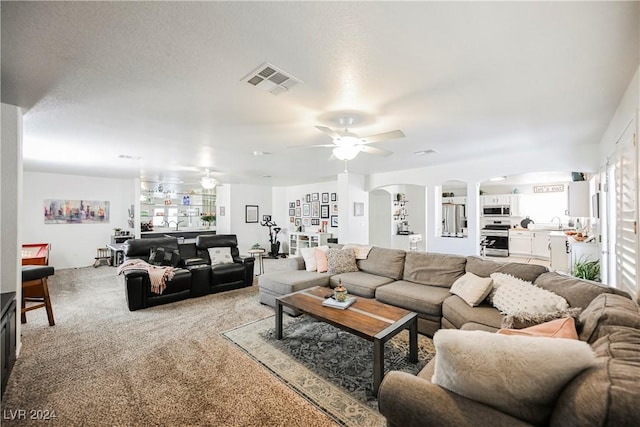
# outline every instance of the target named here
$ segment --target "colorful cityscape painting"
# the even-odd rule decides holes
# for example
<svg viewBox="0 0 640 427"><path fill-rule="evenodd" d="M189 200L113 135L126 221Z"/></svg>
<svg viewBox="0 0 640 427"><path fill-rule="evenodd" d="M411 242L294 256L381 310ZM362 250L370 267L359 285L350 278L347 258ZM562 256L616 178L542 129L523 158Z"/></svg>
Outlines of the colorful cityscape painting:
<svg viewBox="0 0 640 427"><path fill-rule="evenodd" d="M45 224L76 224L99 223L109 223L110 210L109 207L109 201L75 200L46 199L44 202L44 220Z"/></svg>

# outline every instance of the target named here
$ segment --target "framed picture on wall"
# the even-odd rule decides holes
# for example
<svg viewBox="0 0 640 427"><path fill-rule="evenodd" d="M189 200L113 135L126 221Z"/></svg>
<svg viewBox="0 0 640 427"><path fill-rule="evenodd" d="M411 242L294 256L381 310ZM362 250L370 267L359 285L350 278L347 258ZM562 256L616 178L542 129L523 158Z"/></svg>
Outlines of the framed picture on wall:
<svg viewBox="0 0 640 427"><path fill-rule="evenodd" d="M317 218L313 218L311 221L311 225L314 226L319 226L320 224L320 220Z"/></svg>
<svg viewBox="0 0 640 427"><path fill-rule="evenodd" d="M322 193L322 203L329 203L329 193Z"/></svg>
<svg viewBox="0 0 640 427"><path fill-rule="evenodd" d="M302 222L301 218L295 218L295 226L301 226Z"/></svg>
<svg viewBox="0 0 640 427"><path fill-rule="evenodd" d="M298 206L300 206L300 201L298 198L295 203L296 208Z"/></svg>
<svg viewBox="0 0 640 427"><path fill-rule="evenodd" d="M296 207L295 210L295 217L299 217L303 216L301 214L301 209L300 207Z"/></svg>
<svg viewBox="0 0 640 427"><path fill-rule="evenodd" d="M325 205L321 205L321 218L325 218L328 219L329 217L329 205L327 204Z"/></svg>
<svg viewBox="0 0 640 427"><path fill-rule="evenodd" d="M338 216L336 215L332 215L331 218L331 227L338 227Z"/></svg>
<svg viewBox="0 0 640 427"><path fill-rule="evenodd" d="M318 201L313 201L311 204L311 217L315 218L319 218L320 216L320 202Z"/></svg>
<svg viewBox="0 0 640 427"><path fill-rule="evenodd" d="M319 193L312 193L312 201L317 201L321 200L319 198Z"/></svg>
<svg viewBox="0 0 640 427"><path fill-rule="evenodd" d="M338 215L338 205L337 203L333 203L332 205L331 203L331 215Z"/></svg>
<svg viewBox="0 0 640 427"><path fill-rule="evenodd" d="M245 205L245 222L248 223L258 223L258 219L259 215L258 214L259 210L258 205Z"/></svg>
<svg viewBox="0 0 640 427"><path fill-rule="evenodd" d="M296 205L295 202L289 202L289 208L295 208Z"/></svg>
<svg viewBox="0 0 640 427"><path fill-rule="evenodd" d="M306 194L306 195L305 199L307 203L310 203L311 201L311 194Z"/></svg>
<svg viewBox="0 0 640 427"><path fill-rule="evenodd" d="M331 201L333 202L337 201L337 193L331 193Z"/></svg>
<svg viewBox="0 0 640 427"><path fill-rule="evenodd" d="M295 218L292 216L290 216L290 223L294 223Z"/></svg>
<svg viewBox="0 0 640 427"><path fill-rule="evenodd" d="M311 218L303 218L302 221L302 225L305 227L307 227L311 226Z"/></svg>
<svg viewBox="0 0 640 427"><path fill-rule="evenodd" d="M309 217L311 213L311 207L310 203L305 203L304 205L303 203L302 216L305 217Z"/></svg>
<svg viewBox="0 0 640 427"><path fill-rule="evenodd" d="M296 216L295 213L295 208L290 208L289 211L289 216Z"/></svg>

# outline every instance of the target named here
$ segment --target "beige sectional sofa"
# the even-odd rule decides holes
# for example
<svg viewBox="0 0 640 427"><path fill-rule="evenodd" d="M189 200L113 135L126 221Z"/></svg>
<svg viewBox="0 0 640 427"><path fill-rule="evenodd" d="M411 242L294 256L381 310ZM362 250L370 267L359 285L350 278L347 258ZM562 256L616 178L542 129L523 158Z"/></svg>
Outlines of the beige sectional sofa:
<svg viewBox="0 0 640 427"><path fill-rule="evenodd" d="M289 258L290 270L265 274L259 277L260 302L273 306L278 296L315 286L335 287L340 280L350 293L414 311L419 315L418 329L421 333L432 336L440 329L482 330L494 332L500 328L504 316L486 301L473 308L461 298L449 292L453 283L467 271L484 278L495 272L505 273L531 282L538 287L551 291L565 298L571 307L579 307L583 310L577 325L580 339L589 344L596 354L596 365L580 373L569 383L540 417L543 422L520 419L486 404L462 396L432 383L435 358L416 376L394 370L385 376L378 395L380 412L387 418L389 426L419 426L430 425L463 427L483 425L504 426L544 425L561 426L605 426L640 425L640 345L640 312L637 304L624 292L599 284L548 271L545 267L528 264L498 262L479 257L405 251L373 247L366 259L356 261L359 271L334 275L305 271L303 258ZM512 381L527 381L527 378L513 378Z"/></svg>

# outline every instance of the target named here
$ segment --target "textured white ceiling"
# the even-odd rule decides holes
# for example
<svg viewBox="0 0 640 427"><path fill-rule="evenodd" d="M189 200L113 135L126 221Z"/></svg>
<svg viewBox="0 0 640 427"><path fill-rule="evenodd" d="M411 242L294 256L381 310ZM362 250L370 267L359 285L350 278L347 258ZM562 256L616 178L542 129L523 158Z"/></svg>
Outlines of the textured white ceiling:
<svg viewBox="0 0 640 427"><path fill-rule="evenodd" d="M388 159L362 154L349 163L349 171L363 174L418 167L489 155L565 145L579 148L598 143L639 63L639 2L401 2L1 2L2 19L2 102L25 107L24 153L26 169L77 174L196 181L206 166L225 182L299 183L326 179L345 169L343 163L330 159L330 148L287 148L291 146L329 143L329 138L315 129L336 111L357 110L372 116L371 123L352 129L362 136L397 129L403 130L407 138L375 145L396 153ZM241 78L266 61L304 81L290 92L276 97L242 82ZM412 152L433 148L439 154L417 157ZM141 160L119 160L119 154L141 156ZM252 156L253 150L273 153L267 156Z"/></svg>

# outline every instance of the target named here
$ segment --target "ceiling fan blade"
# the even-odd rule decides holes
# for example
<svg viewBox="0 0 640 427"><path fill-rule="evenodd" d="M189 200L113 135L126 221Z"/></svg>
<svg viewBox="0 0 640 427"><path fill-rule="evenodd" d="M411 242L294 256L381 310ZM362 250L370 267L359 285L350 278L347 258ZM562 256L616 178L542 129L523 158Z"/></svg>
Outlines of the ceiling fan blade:
<svg viewBox="0 0 640 427"><path fill-rule="evenodd" d="M334 139L340 138L342 136L338 134L338 133L331 129L327 127L321 126L315 126L317 129Z"/></svg>
<svg viewBox="0 0 640 427"><path fill-rule="evenodd" d="M390 151L365 145L361 145L361 151L365 153L379 155L379 156L388 157L392 155L394 153Z"/></svg>
<svg viewBox="0 0 640 427"><path fill-rule="evenodd" d="M403 138L406 136L401 130L397 130L373 135L361 138L362 143L366 144L378 142L387 140Z"/></svg>
<svg viewBox="0 0 640 427"><path fill-rule="evenodd" d="M300 148L327 147L336 147L336 145L334 144L311 144L313 145L309 145L291 146L286 147L288 148Z"/></svg>

